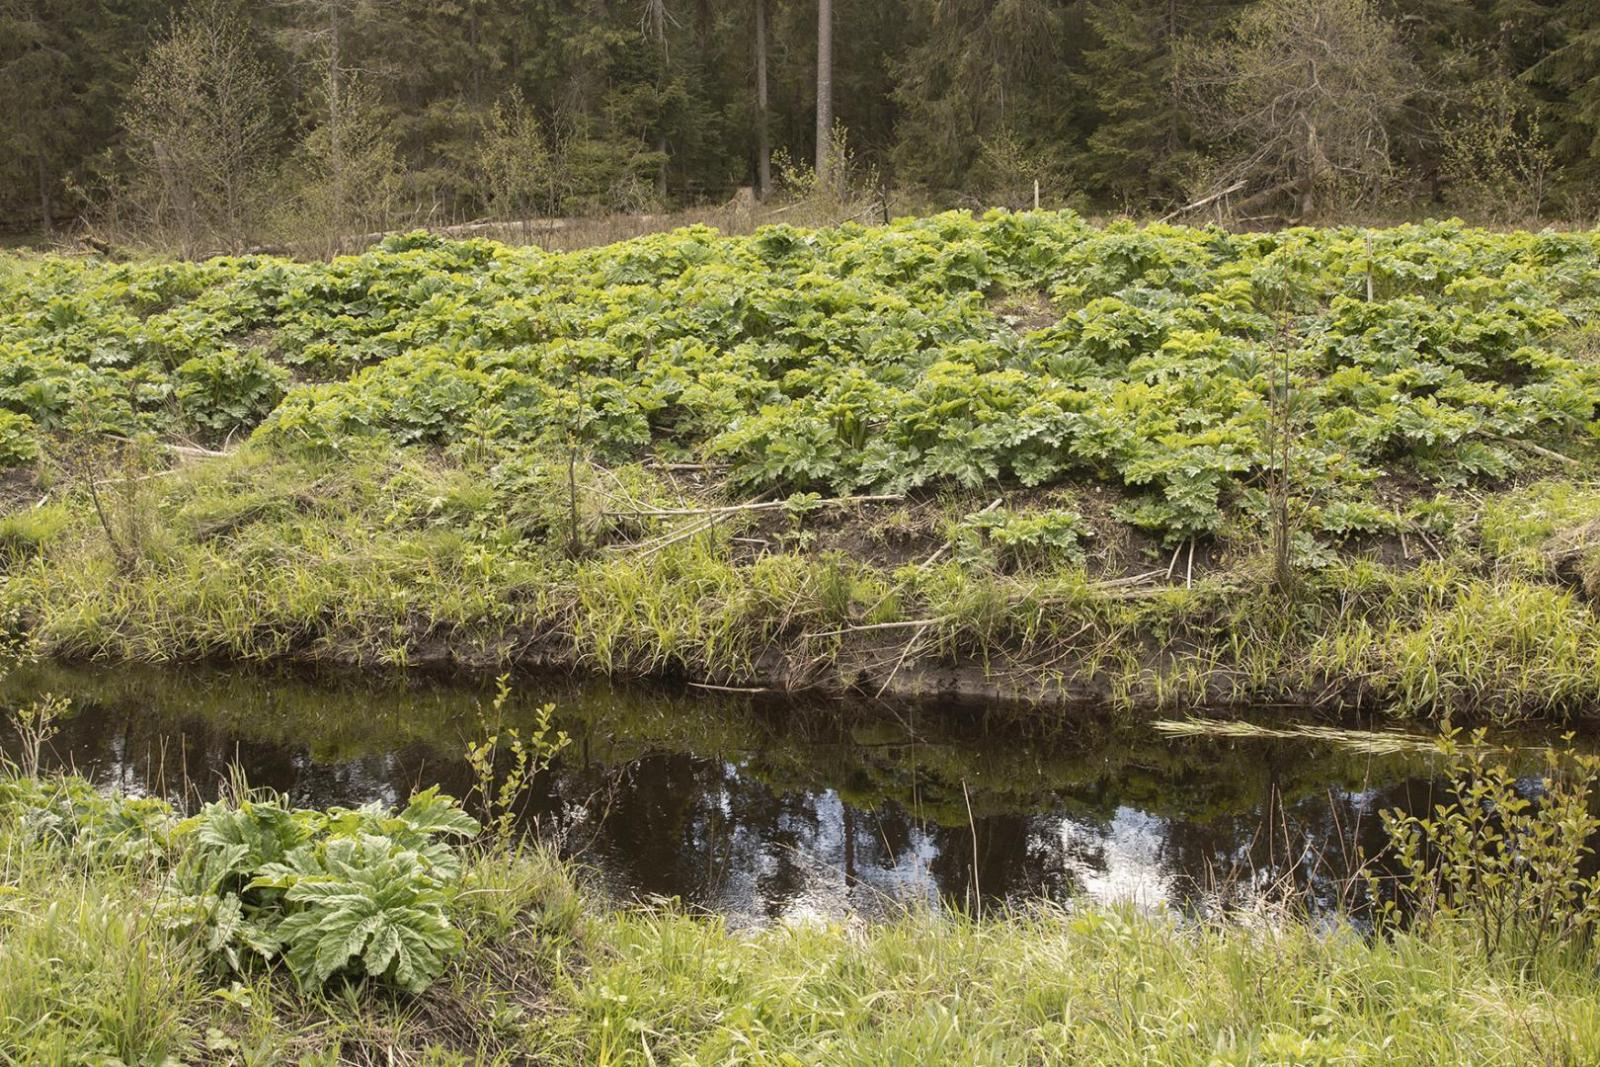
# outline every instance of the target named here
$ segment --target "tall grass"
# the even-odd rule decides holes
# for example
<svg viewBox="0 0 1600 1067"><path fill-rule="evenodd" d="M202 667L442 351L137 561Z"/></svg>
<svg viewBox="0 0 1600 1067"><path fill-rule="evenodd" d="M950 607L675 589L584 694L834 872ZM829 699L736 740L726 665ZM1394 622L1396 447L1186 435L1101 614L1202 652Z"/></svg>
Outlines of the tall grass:
<svg viewBox="0 0 1600 1067"><path fill-rule="evenodd" d="M150 511L125 526L155 531L129 564L84 500L71 496L0 518L1 609L14 613L46 654L146 661L302 659L399 666L446 659L491 668L530 662L630 674L674 674L723 684L917 690L934 667L963 684L1040 702L1092 699L1130 710L1170 710L1235 702L1381 707L1396 715L1465 719L1574 718L1600 706L1600 623L1586 594L1552 571L1549 558L1596 504L1592 493L1559 481L1509 493L1459 528L1430 537L1440 555L1393 564L1348 553L1300 576L1292 599L1276 591L1265 545L1241 539L1219 565L1194 578L1096 576L1075 562L1006 571L932 551L923 562L895 565L811 547L807 523L749 538L737 517L680 538L658 519L618 517L614 498L680 503L678 486L641 466L584 471L585 554L573 560L564 549L568 502L552 490L566 465L534 453L467 461L377 448L338 458L297 457L248 446L236 455L152 478L110 505ZM868 512L856 520L869 537L876 519Z"/></svg>
<svg viewBox="0 0 1600 1067"><path fill-rule="evenodd" d="M4 856L0 856L0 1064L95 1063L98 1058L127 1064L162 1063L179 1056L194 1036L184 1016L206 994L199 977L205 962L200 947L170 937L159 921L156 906L159 890L138 867L64 865L60 854L14 835L6 835Z"/></svg>
<svg viewBox="0 0 1600 1067"><path fill-rule="evenodd" d="M1257 927L1186 926L1175 919L1114 910L1038 910L986 923L922 913L869 931L810 924L743 937L712 922L660 911L624 916L608 926L606 951L587 972L566 976L557 988L562 1009L540 1030L540 1050L558 1062L609 1064L691 1063L968 1064L1492 1064L1583 1063L1600 1056L1600 1011L1585 999L1595 979L1574 970L1516 974L1410 934L1372 941L1349 929L1317 931L1296 922L1264 921Z"/></svg>

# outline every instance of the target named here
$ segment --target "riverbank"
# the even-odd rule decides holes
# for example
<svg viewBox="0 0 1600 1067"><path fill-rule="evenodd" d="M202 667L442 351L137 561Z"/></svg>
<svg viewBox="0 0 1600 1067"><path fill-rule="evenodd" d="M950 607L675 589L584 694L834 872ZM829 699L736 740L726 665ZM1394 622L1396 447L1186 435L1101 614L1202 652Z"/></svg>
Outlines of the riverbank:
<svg viewBox="0 0 1600 1067"><path fill-rule="evenodd" d="M1586 953L1576 947L1529 956L1484 954L1467 924L1374 938L1269 912L1195 923L1115 907L1047 908L983 919L924 910L872 927L804 922L751 933L665 907L621 908L597 903L544 852L465 847L444 907L461 940L421 991L404 993L377 979L298 986L283 969L243 960L235 974L217 948L239 935L226 917L195 910L184 857L217 847L190 831L173 836L149 802L94 800L72 783L11 782L0 817L0 1048L9 1063L58 1063L112 1056L117 1062L474 1064L722 1062L937 1063L1585 1063L1600 1054L1600 987ZM256 808L225 804L212 825L277 825L258 799ZM246 922L259 924L271 895L246 906ZM391 836L424 822L383 822Z"/></svg>
<svg viewBox="0 0 1600 1067"><path fill-rule="evenodd" d="M808 498L754 511L645 464L572 467L583 552L566 554L567 464L529 454L483 462L383 447L329 459L293 457L252 445L234 454L156 468L99 499L57 484L46 501L0 518L4 605L44 655L146 662L295 660L387 668L428 664L484 672L534 667L675 678L736 689L999 698L1052 708L1084 704L1140 715L1206 706L1284 705L1469 721L1585 720L1600 710L1600 623L1588 597L1600 492L1570 477L1546 477L1445 502L1429 497L1427 529L1355 538L1319 554L1285 593L1258 532L1243 530L1190 551L1140 542L1109 517L1078 560L996 561L1013 549L970 534L974 514L1049 518L1052 502L1093 500L1095 489L937 494L928 498L831 504ZM106 529L138 540L135 559L120 560ZM690 514L636 517L639 509Z"/></svg>
<svg viewBox="0 0 1600 1067"><path fill-rule="evenodd" d="M1055 707L1091 704L1133 714L1224 705L1360 708L1431 719L1577 721L1600 715L1600 491L1596 487L1600 235L1477 231L1455 223L1251 234L1121 222L1097 228L1066 212L932 218L729 237L701 227L563 255L417 234L326 264L253 257L194 264L19 258L0 265L0 461L12 465L0 527L1 604L43 655L152 662L285 659L371 666L537 667L676 678L737 689L990 697Z"/></svg>

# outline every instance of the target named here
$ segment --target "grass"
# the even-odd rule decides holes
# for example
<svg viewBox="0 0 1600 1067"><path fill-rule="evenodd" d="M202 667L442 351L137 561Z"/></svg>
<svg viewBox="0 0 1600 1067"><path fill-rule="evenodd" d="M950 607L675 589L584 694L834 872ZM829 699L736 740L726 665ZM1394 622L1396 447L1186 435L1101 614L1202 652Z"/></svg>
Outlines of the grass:
<svg viewBox="0 0 1600 1067"><path fill-rule="evenodd" d="M173 889L148 862L69 857L11 816L0 819L0 1063L381 1064L1019 1064L1535 1064L1592 1062L1600 1053L1600 977L1580 947L1530 958L1486 957L1448 925L1376 938L1266 910L1199 922L1116 907L1031 909L984 919L923 909L870 928L817 922L744 932L664 906L619 908L584 894L571 871L542 851L477 851L469 859L458 917L468 946L430 990L414 997L363 984L301 990L272 970L230 975L162 919Z"/></svg>
<svg viewBox="0 0 1600 1067"><path fill-rule="evenodd" d="M1408 937L1370 943L1349 930L1321 933L1296 924L1185 927L1171 918L1114 910L1030 913L984 923L923 914L865 932L808 926L739 937L705 921L664 914L624 915L607 928L609 953L587 972L558 986L565 1010L547 1026L547 1045L575 1061L601 1063L699 1063L972 1064L1523 1063L1582 1062L1600 1052L1600 1014L1581 1000L1589 978L1498 974L1439 946Z"/></svg>
<svg viewBox="0 0 1600 1067"><path fill-rule="evenodd" d="M1091 700L1138 714L1261 701L1328 708L1381 707L1391 715L1468 720L1583 719L1600 707L1600 622L1570 561L1600 510L1600 496L1572 479L1546 478L1479 499L1463 493L1434 508L1427 543L1405 558L1392 538L1360 540L1306 562L1292 597L1278 591L1260 531L1240 530L1221 539L1193 565L1156 546L1102 543L1083 556L1002 563L961 550L968 527L949 518L983 511L974 494L809 511L731 512L713 525L696 516L637 517L638 510L694 510L718 499L648 465L579 463L569 497L566 464L536 450L510 449L470 458L374 445L337 458L297 457L250 445L230 455L121 478L126 491L102 493L98 510L70 480L48 487L49 500L0 517L1 604L46 655L153 662L292 659L390 667L442 662L488 669L535 663L622 675L669 675L740 687L910 693L952 688L1046 704ZM573 556L563 533L575 504L583 547ZM1020 515L1036 507L1025 494L1001 494Z"/></svg>

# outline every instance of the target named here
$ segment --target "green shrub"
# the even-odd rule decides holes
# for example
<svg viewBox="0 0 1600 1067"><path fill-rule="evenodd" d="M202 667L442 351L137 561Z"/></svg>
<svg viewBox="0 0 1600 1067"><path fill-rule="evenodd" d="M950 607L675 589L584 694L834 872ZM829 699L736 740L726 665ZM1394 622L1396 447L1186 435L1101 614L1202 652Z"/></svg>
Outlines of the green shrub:
<svg viewBox="0 0 1600 1067"><path fill-rule="evenodd" d="M1541 775L1533 781L1509 768L1509 752L1495 752L1480 731L1465 745L1451 737L1441 744L1449 784L1446 799L1424 815L1383 811L1383 824L1391 840L1387 856L1398 873L1391 883L1371 878L1380 918L1392 925L1405 920L1445 934L1464 931L1486 959L1503 954L1536 958L1541 952L1589 951L1600 923L1600 875L1590 873L1600 818L1593 813L1593 793L1600 776L1600 757L1554 747L1545 750Z"/></svg>
<svg viewBox="0 0 1600 1067"><path fill-rule="evenodd" d="M475 836L479 824L435 788L415 794L404 809L395 813L376 805L323 812L289 808L279 798L264 796L209 804L193 817L179 821L165 801L101 793L81 778L48 781L15 777L0 783L0 811L17 819L28 835L99 860L159 862L170 867L172 894L160 901L165 924L180 935L195 935L213 957L238 972L257 962L282 959L300 982L315 988L337 975L367 976L417 993L433 982L462 943L452 918L463 858L453 841Z"/></svg>
<svg viewBox="0 0 1600 1067"><path fill-rule="evenodd" d="M189 359L173 372L177 400L188 421L197 428L219 434L252 427L274 408L281 398L288 375L286 370L269 362L258 353L225 348Z"/></svg>

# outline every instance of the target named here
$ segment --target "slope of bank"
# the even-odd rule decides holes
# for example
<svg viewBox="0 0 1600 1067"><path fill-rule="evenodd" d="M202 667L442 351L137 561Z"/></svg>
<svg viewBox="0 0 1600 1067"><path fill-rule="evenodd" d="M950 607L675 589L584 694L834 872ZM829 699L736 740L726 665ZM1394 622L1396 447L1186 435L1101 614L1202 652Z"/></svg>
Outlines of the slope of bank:
<svg viewBox="0 0 1600 1067"><path fill-rule="evenodd" d="M1238 235L1212 229L1089 225L1069 214L997 214L725 237L700 228L565 255L415 234L325 265L258 257L194 264L12 259L0 295L0 448L13 467L0 532L5 604L45 654L156 660L289 658L378 665L545 666L672 676L728 687L992 695L1045 704L1091 702L1138 710L1229 703L1384 707L1409 716L1574 719L1600 712L1600 493L1595 488L1600 236L1486 232L1451 224Z"/></svg>
<svg viewBox="0 0 1600 1067"><path fill-rule="evenodd" d="M731 513L685 537L677 517L572 560L561 550L566 464L522 462L515 482L498 466L394 452L306 463L254 448L139 481L102 507L145 541L131 567L117 560L92 501L71 497L0 518L0 543L10 562L2 593L18 622L47 655L148 661L295 659L386 666L446 663L479 670L539 666L680 677L728 687L993 695L1045 704L1093 702L1140 710L1226 703L1292 703L1315 707L1385 706L1397 713L1465 718L1585 718L1600 705L1600 628L1585 590L1584 538L1600 492L1560 479L1504 491L1412 544L1409 559L1395 541L1349 547L1304 570L1288 594L1277 588L1268 552L1251 544L1142 558L1106 558L1098 574L1077 563L1007 568L965 553L963 521L984 510L975 496L823 506L802 499L783 509ZM584 465L575 472L585 529L630 521L607 514L613 479L660 510L689 510L670 482L638 466L606 469ZM1037 494L1008 515L1052 514ZM530 549L522 531L530 523L552 531Z"/></svg>

